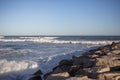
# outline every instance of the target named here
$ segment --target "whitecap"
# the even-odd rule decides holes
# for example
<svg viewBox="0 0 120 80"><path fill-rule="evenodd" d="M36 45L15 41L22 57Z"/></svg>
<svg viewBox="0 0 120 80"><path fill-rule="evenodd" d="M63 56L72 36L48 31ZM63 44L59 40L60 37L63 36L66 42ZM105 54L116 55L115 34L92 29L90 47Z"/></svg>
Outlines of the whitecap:
<svg viewBox="0 0 120 80"><path fill-rule="evenodd" d="M27 70L32 69L39 67L38 66L38 64L36 62L32 61L24 61L26 60L20 61L9 61L5 59L1 60L0 61L0 74L2 74L14 71L19 71L29 69Z"/></svg>

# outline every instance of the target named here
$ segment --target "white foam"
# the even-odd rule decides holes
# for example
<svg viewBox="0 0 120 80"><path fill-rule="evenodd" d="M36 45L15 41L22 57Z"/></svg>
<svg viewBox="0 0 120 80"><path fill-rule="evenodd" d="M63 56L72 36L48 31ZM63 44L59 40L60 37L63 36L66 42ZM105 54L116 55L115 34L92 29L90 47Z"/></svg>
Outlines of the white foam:
<svg viewBox="0 0 120 80"><path fill-rule="evenodd" d="M0 39L1 42L25 42L27 40L23 39Z"/></svg>
<svg viewBox="0 0 120 80"><path fill-rule="evenodd" d="M25 70L28 69L26 70L37 68L38 66L39 65L35 62L31 61L9 61L5 59L1 60L0 61L0 74L2 74L15 71L20 71Z"/></svg>
<svg viewBox="0 0 120 80"><path fill-rule="evenodd" d="M116 40L110 41L112 40L100 41L92 41L88 40L90 41L86 40L73 41L69 40L58 40L57 37L21 37L18 39L0 39L1 42L30 42L43 43L49 43L62 44L110 44L114 41L115 42L119 42L120 40Z"/></svg>

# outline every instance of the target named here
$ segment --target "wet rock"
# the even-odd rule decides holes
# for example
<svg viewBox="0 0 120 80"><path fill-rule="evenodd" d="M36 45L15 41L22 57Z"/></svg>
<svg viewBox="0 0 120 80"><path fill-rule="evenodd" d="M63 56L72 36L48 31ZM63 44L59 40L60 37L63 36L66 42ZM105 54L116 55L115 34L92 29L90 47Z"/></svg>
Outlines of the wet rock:
<svg viewBox="0 0 120 80"><path fill-rule="evenodd" d="M35 76L34 76L28 80L42 80L41 76L39 75Z"/></svg>
<svg viewBox="0 0 120 80"><path fill-rule="evenodd" d="M66 65L72 65L73 64L73 60L63 60L59 62L59 66Z"/></svg>
<svg viewBox="0 0 120 80"><path fill-rule="evenodd" d="M42 80L41 76L39 76L43 74L41 70L38 70L38 72L37 70L29 80Z"/></svg>
<svg viewBox="0 0 120 80"><path fill-rule="evenodd" d="M59 65L57 67L53 68L53 72L55 73L56 72L69 72L71 66L67 65L61 65L63 66Z"/></svg>
<svg viewBox="0 0 120 80"><path fill-rule="evenodd" d="M39 75L43 74L41 70L39 70L37 71L32 75Z"/></svg>
<svg viewBox="0 0 120 80"><path fill-rule="evenodd" d="M64 72L61 68L57 67L57 68L53 70L53 72L54 74Z"/></svg>
<svg viewBox="0 0 120 80"><path fill-rule="evenodd" d="M47 73L43 76L44 80L46 80L49 75L54 73L52 72L48 72L50 73Z"/></svg>

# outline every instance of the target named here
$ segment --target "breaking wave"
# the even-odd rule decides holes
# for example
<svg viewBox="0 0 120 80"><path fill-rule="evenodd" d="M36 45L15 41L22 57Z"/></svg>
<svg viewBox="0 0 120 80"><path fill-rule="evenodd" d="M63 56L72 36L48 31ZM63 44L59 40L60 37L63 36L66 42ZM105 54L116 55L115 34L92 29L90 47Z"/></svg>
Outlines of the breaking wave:
<svg viewBox="0 0 120 80"><path fill-rule="evenodd" d="M9 61L5 59L1 60L0 61L0 74L6 73L14 71L19 71L29 69L33 69L38 67L38 64L36 62L30 61Z"/></svg>
<svg viewBox="0 0 120 80"><path fill-rule="evenodd" d="M102 41L104 40L97 41L93 40L95 41L91 40L59 40L58 37L20 37L16 39L10 39L0 38L0 41L3 42L30 42L43 43L50 43L63 44L110 44L114 41L115 42L119 42L120 40L106 40Z"/></svg>

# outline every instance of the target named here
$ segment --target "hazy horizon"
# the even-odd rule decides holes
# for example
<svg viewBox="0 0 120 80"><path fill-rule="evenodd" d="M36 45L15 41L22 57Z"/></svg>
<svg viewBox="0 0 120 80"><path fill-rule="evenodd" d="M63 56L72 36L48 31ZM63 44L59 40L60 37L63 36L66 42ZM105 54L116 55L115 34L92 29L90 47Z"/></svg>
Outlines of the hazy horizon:
<svg viewBox="0 0 120 80"><path fill-rule="evenodd" d="M55 34L51 35L24 35L26 34L20 35L1 35L0 33L0 36L44 36L48 37L51 36L49 37L56 36L120 36L120 35L53 35Z"/></svg>
<svg viewBox="0 0 120 80"><path fill-rule="evenodd" d="M0 0L0 35L39 35L62 35L83 36L120 36L120 0Z"/></svg>

